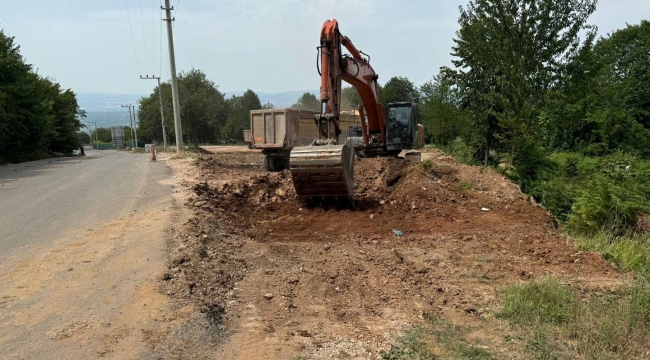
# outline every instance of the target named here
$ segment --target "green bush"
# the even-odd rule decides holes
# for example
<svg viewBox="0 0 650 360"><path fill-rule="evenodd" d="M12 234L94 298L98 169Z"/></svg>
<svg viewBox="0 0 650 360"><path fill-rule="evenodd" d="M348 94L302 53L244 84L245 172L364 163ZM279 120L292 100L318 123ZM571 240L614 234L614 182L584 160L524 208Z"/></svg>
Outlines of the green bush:
<svg viewBox="0 0 650 360"><path fill-rule="evenodd" d="M586 183L575 200L566 227L573 233L595 234L604 229L615 235L622 235L635 229L639 216L643 213L650 213L650 205L641 187L633 181L616 181L601 175L595 175L593 180Z"/></svg>
<svg viewBox="0 0 650 360"><path fill-rule="evenodd" d="M618 152L599 158L587 157L577 153L554 153L547 158L550 164L540 165L535 169L518 167L512 178L520 184L523 190L531 195L560 220L567 223L568 229L573 235L584 234L592 235L604 231L619 236L635 230L638 216L644 213L650 213L650 162L622 152Z"/></svg>
<svg viewBox="0 0 650 360"><path fill-rule="evenodd" d="M457 158L461 163L468 164L472 160L474 153L472 149L464 142L462 138L457 137L446 146L441 149L448 154Z"/></svg>
<svg viewBox="0 0 650 360"><path fill-rule="evenodd" d="M429 172L434 168L435 164L432 160L424 160L419 163L420 168L426 172Z"/></svg>
<svg viewBox="0 0 650 360"><path fill-rule="evenodd" d="M539 181L534 183L529 193L533 197L560 220L564 222L569 219L575 199L577 191L576 187L569 183L563 179L558 177L547 181Z"/></svg>
<svg viewBox="0 0 650 360"><path fill-rule="evenodd" d="M571 181L580 181L586 179L592 174L598 171L599 165L599 159L597 158L586 157L578 153L553 153L547 158L555 164L555 172L551 175L554 177L559 177L568 179Z"/></svg>
<svg viewBox="0 0 650 360"><path fill-rule="evenodd" d="M541 180L548 179L555 169L556 165L553 161L549 159L543 149L535 144L531 143L526 145L513 160L515 170L511 177L521 188L523 192L530 193L535 186L535 182Z"/></svg>
<svg viewBox="0 0 650 360"><path fill-rule="evenodd" d="M459 185L462 190L468 191L472 190L472 189L474 185L473 181L469 181L471 182L461 182L460 185Z"/></svg>
<svg viewBox="0 0 650 360"><path fill-rule="evenodd" d="M444 358L445 359L464 359L473 360L492 359L492 355L483 348L475 346L478 340L469 340L468 336L472 329L452 324L439 317L428 314L425 316L426 322L420 326L416 326L410 329L387 351L380 351L381 358L385 360L424 360Z"/></svg>

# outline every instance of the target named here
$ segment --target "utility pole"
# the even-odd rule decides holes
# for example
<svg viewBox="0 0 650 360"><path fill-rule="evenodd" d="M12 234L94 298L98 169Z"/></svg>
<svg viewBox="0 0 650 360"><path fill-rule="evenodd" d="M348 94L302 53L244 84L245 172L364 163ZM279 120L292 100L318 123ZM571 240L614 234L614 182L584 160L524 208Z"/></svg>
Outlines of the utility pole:
<svg viewBox="0 0 650 360"><path fill-rule="evenodd" d="M174 20L171 16L171 11L174 7L170 7L170 0L165 0L165 7L160 7L166 11L166 18L164 19L167 23L168 44L170 63L171 81L175 130L175 135L177 148L177 152L181 151L183 147L182 131L181 126L180 109L177 78L176 71L174 49L173 41L172 24Z"/></svg>
<svg viewBox="0 0 650 360"><path fill-rule="evenodd" d="M87 123L87 127L89 131L89 135L91 144L91 149L94 149L94 144L93 135L92 126L90 122L88 125Z"/></svg>
<svg viewBox="0 0 650 360"><path fill-rule="evenodd" d="M129 112L130 128L132 144L132 148L133 146L134 137L133 130L133 123L131 113L131 105L129 104L126 105L124 104L120 106L123 108L128 108Z"/></svg>
<svg viewBox="0 0 650 360"><path fill-rule="evenodd" d="M135 149L137 153L138 146L137 129L137 120L135 106L133 106L133 112L134 122L135 128L134 126L135 138Z"/></svg>
<svg viewBox="0 0 650 360"><path fill-rule="evenodd" d="M156 79L158 82L159 99L160 103L161 123L162 123L162 135L164 143L164 149L167 149L166 132L165 128L164 115L162 97L162 91L161 86L160 77L156 77L153 74L151 78L147 75L146 77L140 76L140 79Z"/></svg>

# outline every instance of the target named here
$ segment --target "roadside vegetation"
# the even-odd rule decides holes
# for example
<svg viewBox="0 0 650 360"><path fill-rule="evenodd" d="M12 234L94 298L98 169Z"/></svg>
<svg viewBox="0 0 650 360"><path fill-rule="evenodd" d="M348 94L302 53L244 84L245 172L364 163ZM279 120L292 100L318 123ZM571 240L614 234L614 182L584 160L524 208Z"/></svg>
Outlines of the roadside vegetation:
<svg viewBox="0 0 650 360"><path fill-rule="evenodd" d="M249 111L265 108L272 108L272 104L263 105L255 92L249 89L241 95L226 99L223 93L218 90L218 85L206 77L205 73L197 69L179 73L178 77L181 119L183 132L183 137L188 145L196 147L200 144L243 144L243 130L249 128ZM163 107L167 140L168 144L173 144L175 140L174 120L170 82L163 82L160 87L156 87L152 94L140 100L138 116L139 120L138 137L139 141L163 143L161 121L159 92L162 91Z"/></svg>
<svg viewBox="0 0 650 360"><path fill-rule="evenodd" d="M582 249L598 251L622 269L632 270L646 277L650 274L650 148L650 64L645 57L650 50L650 22L645 20L597 39L595 27L587 22L596 7L596 0L575 0L560 4L544 1L517 2L474 0L460 10L460 30L455 39L453 68L443 67L433 79L419 88L421 96L421 118L426 128L428 141L465 163L495 168L518 184L563 223L566 231Z"/></svg>
<svg viewBox="0 0 650 360"><path fill-rule="evenodd" d="M460 10L460 29L455 39L453 68L443 67L433 79L419 88L421 120L425 126L427 142L458 158L463 163L493 168L511 179L555 216L580 250L596 251L620 269L634 272L634 283L603 290L594 290L577 282L548 276L523 283L496 288L500 307L482 320L478 330L503 333L504 343L498 350L540 359L586 358L591 359L644 358L649 354L650 320L650 132L650 62L646 61L650 48L650 22L644 20L599 38L587 19L596 10L596 0L574 0L560 3L548 1L502 1L473 0ZM389 351L382 353L383 359L466 359L512 357L495 353L495 346L474 341L460 327L449 324L441 327L434 317L427 317L423 323L409 330ZM469 191L473 184L465 183L460 186Z"/></svg>
<svg viewBox="0 0 650 360"><path fill-rule="evenodd" d="M427 314L424 322L407 330L389 350L380 352L381 358L387 360L410 359L487 359L508 358L522 355L526 358L543 359L609 359L642 358L650 352L650 343L646 342L650 334L650 285L644 281L638 281L633 284L602 291L586 291L579 282L568 284L550 275L525 283L497 289L502 304L501 309L486 316L471 325L455 325L439 316ZM489 334L502 337L497 341L488 340L478 334Z"/></svg>
<svg viewBox="0 0 650 360"><path fill-rule="evenodd" d="M454 359L466 359L479 360L496 358L488 350L485 342L477 339L469 340L468 336L472 328L452 324L442 318L429 314L425 316L425 321L422 325L416 326L409 330L387 351L380 351L381 358L387 360L423 360L447 358Z"/></svg>
<svg viewBox="0 0 650 360"><path fill-rule="evenodd" d="M632 358L647 356L650 346L647 340L650 335L650 286L645 282L639 281L633 285L614 290L604 294L580 294L576 288L551 277L544 277L526 284L513 286L504 291L503 308L497 315L509 321L521 336L526 352L535 358L544 359L579 358L597 359Z"/></svg>
<svg viewBox="0 0 650 360"><path fill-rule="evenodd" d="M20 52L20 47L12 36L8 35L0 28L0 164L11 162L15 163L49 157L52 152L67 153L79 148L80 142L77 132L84 126L80 123L85 116L85 112L79 108L75 93L69 89L62 89L60 85L50 78L40 75L33 65L26 63Z"/></svg>

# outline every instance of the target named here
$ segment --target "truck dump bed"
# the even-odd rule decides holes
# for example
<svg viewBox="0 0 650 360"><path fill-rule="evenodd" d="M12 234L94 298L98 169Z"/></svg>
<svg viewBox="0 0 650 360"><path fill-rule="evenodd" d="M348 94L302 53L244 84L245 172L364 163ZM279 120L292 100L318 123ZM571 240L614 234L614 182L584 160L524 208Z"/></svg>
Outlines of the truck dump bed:
<svg viewBox="0 0 650 360"><path fill-rule="evenodd" d="M252 148L270 151L290 150L294 147L308 145L318 137L317 128L314 122L314 116L317 112L303 110L289 109L264 109L250 111L250 130L244 130L244 137L245 141L250 142L250 147Z"/></svg>

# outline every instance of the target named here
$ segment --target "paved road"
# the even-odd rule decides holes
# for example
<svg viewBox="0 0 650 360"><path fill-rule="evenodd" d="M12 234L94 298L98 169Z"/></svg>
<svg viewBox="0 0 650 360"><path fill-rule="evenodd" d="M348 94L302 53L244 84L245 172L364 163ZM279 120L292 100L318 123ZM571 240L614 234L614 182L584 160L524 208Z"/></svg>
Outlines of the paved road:
<svg viewBox="0 0 650 360"><path fill-rule="evenodd" d="M121 213L132 209L138 189L143 186L144 177L148 172L146 156L114 151L97 151L89 150L86 157L50 159L0 167L0 254L6 254L24 245L33 244L60 237L71 230L92 229L101 223L118 217Z"/></svg>
<svg viewBox="0 0 650 360"><path fill-rule="evenodd" d="M168 299L156 290L156 279L165 268L167 231L175 209L170 168L163 162L149 163L146 155L107 151L88 151L86 158L67 158L44 160L0 167L0 359L87 359L94 358L123 359L148 358L147 336L165 331L160 322L171 318Z"/></svg>

